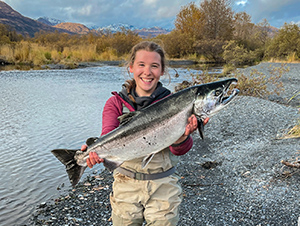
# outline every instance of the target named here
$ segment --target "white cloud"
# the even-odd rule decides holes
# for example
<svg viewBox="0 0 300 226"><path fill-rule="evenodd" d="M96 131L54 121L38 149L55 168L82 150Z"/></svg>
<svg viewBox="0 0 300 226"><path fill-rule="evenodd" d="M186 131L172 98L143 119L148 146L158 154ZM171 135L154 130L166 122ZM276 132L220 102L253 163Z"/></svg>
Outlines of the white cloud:
<svg viewBox="0 0 300 226"><path fill-rule="evenodd" d="M173 21L179 12L182 6L189 4L192 0L83 0L33 0L29 1L21 0L3 0L14 9L25 16L35 19L42 16L50 17L70 22L74 22L86 24L93 24L101 26L105 26L114 23L125 23L139 27L152 26L162 26L174 27ZM232 6L235 12L242 11L246 11L251 17L254 23L258 23L265 18L269 21L271 25L280 26L285 22L300 21L299 14L300 4L300 0L234 0ZM195 4L199 6L203 0L194 0Z"/></svg>
<svg viewBox="0 0 300 226"><path fill-rule="evenodd" d="M235 5L244 6L248 3L248 0L241 0L235 3L237 4Z"/></svg>
<svg viewBox="0 0 300 226"><path fill-rule="evenodd" d="M86 6L85 6L79 10L79 14L86 16L89 16L91 14L92 10L92 5L88 5Z"/></svg>
<svg viewBox="0 0 300 226"><path fill-rule="evenodd" d="M144 0L144 3L147 5L156 5L158 2L158 0Z"/></svg>

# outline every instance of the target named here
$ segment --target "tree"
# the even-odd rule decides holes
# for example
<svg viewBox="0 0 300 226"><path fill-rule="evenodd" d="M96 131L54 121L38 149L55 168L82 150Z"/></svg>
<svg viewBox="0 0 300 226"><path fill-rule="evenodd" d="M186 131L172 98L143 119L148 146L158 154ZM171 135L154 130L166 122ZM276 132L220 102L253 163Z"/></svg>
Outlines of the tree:
<svg viewBox="0 0 300 226"><path fill-rule="evenodd" d="M169 58L178 58L183 57L187 55L195 53L194 52L194 47L193 49L194 40L189 34L185 33L183 33L175 29L168 34L165 35L161 35L156 38L162 40L164 48Z"/></svg>
<svg viewBox="0 0 300 226"><path fill-rule="evenodd" d="M15 30L14 30L8 25L0 24L0 44L3 44L8 43L21 41L23 39L22 35L18 35Z"/></svg>
<svg viewBox="0 0 300 226"><path fill-rule="evenodd" d="M232 38L233 30L233 12L230 6L230 0L205 0L200 4L201 10L202 14L203 12L204 18L204 33L205 39L216 40L214 39L225 40L229 40Z"/></svg>
<svg viewBox="0 0 300 226"><path fill-rule="evenodd" d="M122 28L122 31L116 32L116 33L112 35L112 37L110 41L111 47L117 51L118 56L120 56L129 52L130 52L131 48L139 42L141 41L141 37L136 33L128 29Z"/></svg>
<svg viewBox="0 0 300 226"><path fill-rule="evenodd" d="M269 38L269 34L271 30L271 27L267 19L263 19L261 22L256 25L255 40L256 44L258 42L259 45L265 45Z"/></svg>
<svg viewBox="0 0 300 226"><path fill-rule="evenodd" d="M252 64L255 61L256 57L254 53L255 52L249 51L247 49L243 47L245 46L240 45L235 41L231 40L225 45L223 47L224 50L223 57L227 64L230 64L236 67L240 65L248 64Z"/></svg>
<svg viewBox="0 0 300 226"><path fill-rule="evenodd" d="M195 43L195 47L197 52L197 54L202 55L205 57L210 60L213 60L217 62L222 62L223 60L222 54L223 52L222 46L226 44L226 41L214 39L210 39L212 40L201 40Z"/></svg>
<svg viewBox="0 0 300 226"><path fill-rule="evenodd" d="M288 24L286 22L282 28L281 28L277 34L271 41L268 47L267 48L267 56L271 57L280 58L286 58L291 55L296 55L297 58L300 58L300 27L296 24L292 23Z"/></svg>
<svg viewBox="0 0 300 226"><path fill-rule="evenodd" d="M233 34L234 38L238 43L243 45L248 46L249 40L253 30L254 25L255 24L251 23L251 16L245 12L239 12L234 15L234 29Z"/></svg>
<svg viewBox="0 0 300 226"><path fill-rule="evenodd" d="M197 7L194 2L193 2L185 6L183 6L180 12L177 14L175 22L175 28L182 33L186 34L193 38L197 40L202 38L203 29L204 25L204 15L201 11L200 8Z"/></svg>

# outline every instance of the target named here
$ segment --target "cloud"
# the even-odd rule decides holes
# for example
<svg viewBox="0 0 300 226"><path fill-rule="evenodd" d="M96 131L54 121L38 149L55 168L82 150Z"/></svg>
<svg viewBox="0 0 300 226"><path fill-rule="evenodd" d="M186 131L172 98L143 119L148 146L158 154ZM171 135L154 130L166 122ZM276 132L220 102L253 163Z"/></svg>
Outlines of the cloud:
<svg viewBox="0 0 300 226"><path fill-rule="evenodd" d="M248 2L248 0L239 0L241 1L237 1L235 4L239 6L243 6L244 7Z"/></svg>
<svg viewBox="0 0 300 226"><path fill-rule="evenodd" d="M299 16L300 2L299 0L243 0L239 0L235 4L240 3L237 8L237 11L246 11L252 17L252 21L255 23L262 21L262 19L266 18L272 26L281 27L285 22L289 22L288 23L294 19L297 21L297 17L300 20ZM246 1L246 4L242 4L242 3Z"/></svg>
<svg viewBox="0 0 300 226"><path fill-rule="evenodd" d="M93 25L104 26L115 23L120 23L129 24L138 27L160 26L167 27L173 27L176 16L180 11L181 7L189 4L192 0L84 0L33 0L24 2L24 0L2 0L23 15L35 19L39 17L45 16L70 22L82 23L88 25ZM299 22L300 20L299 14L300 4L300 0L235 0L232 6L235 12L241 11L245 11L251 16L254 23L258 23L265 18L269 21L271 25L279 27L283 25L283 23L292 21ZM199 6L203 0L194 0L195 4Z"/></svg>

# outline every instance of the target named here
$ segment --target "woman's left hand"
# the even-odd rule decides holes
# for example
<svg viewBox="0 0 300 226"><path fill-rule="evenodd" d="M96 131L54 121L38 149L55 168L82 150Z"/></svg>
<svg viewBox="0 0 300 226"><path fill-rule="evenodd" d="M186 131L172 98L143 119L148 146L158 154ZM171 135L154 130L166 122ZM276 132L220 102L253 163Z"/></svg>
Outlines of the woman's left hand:
<svg viewBox="0 0 300 226"><path fill-rule="evenodd" d="M187 137L188 136L196 130L198 126L198 122L196 117L195 115L191 115L188 119L188 123L186 127L184 135Z"/></svg>

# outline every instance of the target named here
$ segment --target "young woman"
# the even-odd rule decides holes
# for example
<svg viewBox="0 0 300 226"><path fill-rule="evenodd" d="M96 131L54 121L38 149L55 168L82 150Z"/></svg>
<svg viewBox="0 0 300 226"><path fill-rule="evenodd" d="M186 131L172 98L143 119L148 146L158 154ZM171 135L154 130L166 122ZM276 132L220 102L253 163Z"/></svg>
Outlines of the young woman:
<svg viewBox="0 0 300 226"><path fill-rule="evenodd" d="M124 162L114 173L114 177L113 190L110 196L113 225L142 225L145 220L148 225L176 225L179 219L178 208L181 202L181 187L178 182L178 177L173 175L177 161L179 156L184 154L190 150L193 144L190 134L197 129L197 119L193 114L188 120L185 132L173 145L157 153L146 167L142 168L142 158ZM128 65L128 69L133 75L133 79L126 81L121 92L112 92L113 96L109 98L104 107L102 123L102 135L106 134L119 126L119 122L118 117L127 112L139 110L167 96L171 93L168 89L164 88L159 81L161 76L165 73L166 68L164 51L160 46L152 42L142 42L133 47ZM97 154L92 152L86 162L91 169L94 165L103 161ZM86 150L87 146L83 145L81 149Z"/></svg>

